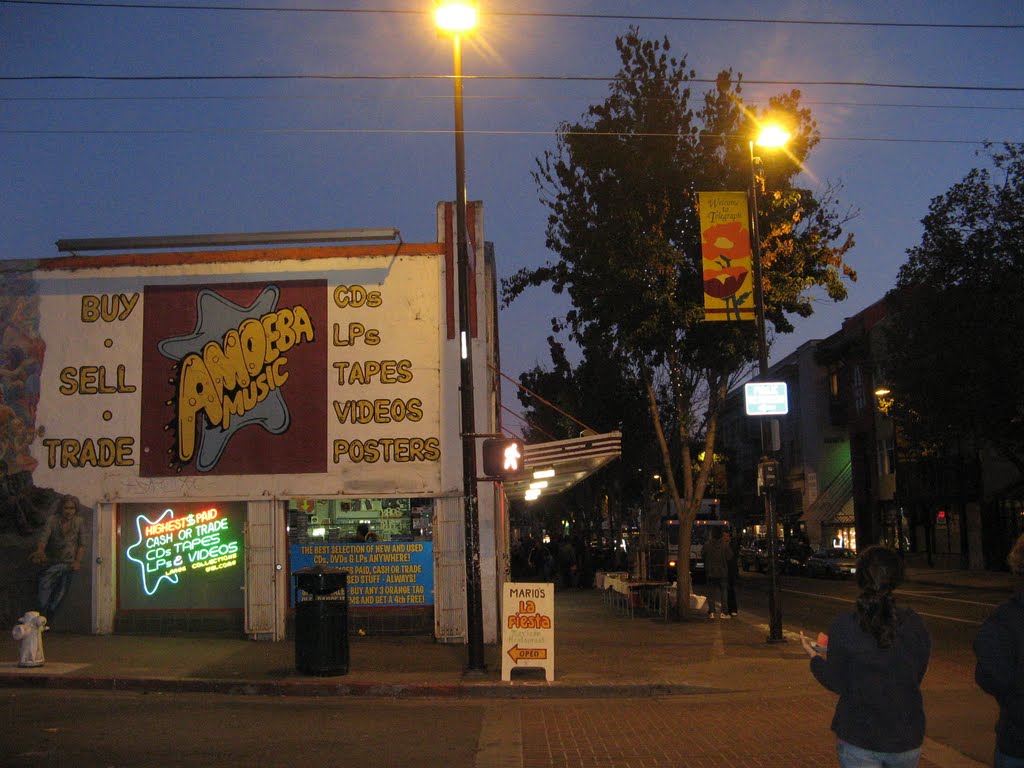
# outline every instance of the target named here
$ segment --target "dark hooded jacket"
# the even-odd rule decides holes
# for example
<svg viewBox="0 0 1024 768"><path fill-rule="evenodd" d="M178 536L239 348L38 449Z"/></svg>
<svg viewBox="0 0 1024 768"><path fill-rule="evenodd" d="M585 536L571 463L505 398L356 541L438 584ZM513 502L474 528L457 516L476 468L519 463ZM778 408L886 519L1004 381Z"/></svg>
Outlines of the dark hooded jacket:
<svg viewBox="0 0 1024 768"><path fill-rule="evenodd" d="M998 607L982 626L974 642L974 651L977 659L975 673L976 683L987 693L995 697L999 705L999 717L996 725L997 747L1003 754L1024 759L1024 591L1018 591L1007 601Z"/></svg>

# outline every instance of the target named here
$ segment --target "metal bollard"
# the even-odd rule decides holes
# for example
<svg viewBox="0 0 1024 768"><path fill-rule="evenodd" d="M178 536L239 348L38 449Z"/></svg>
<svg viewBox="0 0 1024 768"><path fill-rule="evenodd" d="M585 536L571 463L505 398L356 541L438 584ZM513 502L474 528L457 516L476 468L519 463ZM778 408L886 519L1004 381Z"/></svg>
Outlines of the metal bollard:
<svg viewBox="0 0 1024 768"><path fill-rule="evenodd" d="M36 611L30 611L18 619L19 623L13 628L12 633L13 638L21 643L19 654L19 667L38 667L44 665L45 661L42 638L42 634L46 629L47 618Z"/></svg>

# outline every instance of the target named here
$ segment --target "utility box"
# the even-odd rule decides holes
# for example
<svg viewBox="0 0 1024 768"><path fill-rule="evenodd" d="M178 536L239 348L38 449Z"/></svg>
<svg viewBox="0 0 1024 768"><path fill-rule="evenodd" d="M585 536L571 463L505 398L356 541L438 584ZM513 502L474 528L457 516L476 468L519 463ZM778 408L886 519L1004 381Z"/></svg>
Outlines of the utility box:
<svg viewBox="0 0 1024 768"><path fill-rule="evenodd" d="M316 566L297 570L293 574L295 585L294 595L295 611L295 654L297 670L305 674L327 676L348 674L349 664L347 573L341 569Z"/></svg>

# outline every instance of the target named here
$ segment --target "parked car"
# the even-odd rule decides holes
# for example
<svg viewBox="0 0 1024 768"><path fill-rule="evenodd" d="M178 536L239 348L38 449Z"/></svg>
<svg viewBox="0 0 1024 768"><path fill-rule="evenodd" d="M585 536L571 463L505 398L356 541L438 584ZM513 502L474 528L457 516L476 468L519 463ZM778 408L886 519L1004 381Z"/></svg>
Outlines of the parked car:
<svg viewBox="0 0 1024 768"><path fill-rule="evenodd" d="M853 550L837 547L830 547L817 550L806 560L806 575L827 578L845 578L854 575L856 571L857 555Z"/></svg>
<svg viewBox="0 0 1024 768"><path fill-rule="evenodd" d="M752 568L762 573L768 572L769 564L768 541L762 538L752 540L745 545L741 545L739 553L739 561L741 569L748 571ZM783 543L780 539L776 545L777 571L783 570Z"/></svg>
<svg viewBox="0 0 1024 768"><path fill-rule="evenodd" d="M767 559L767 540L762 538L748 541L740 546L739 553L739 562L740 566L744 571L748 571L752 568L761 571L766 569Z"/></svg>
<svg viewBox="0 0 1024 768"><path fill-rule="evenodd" d="M779 556L782 572L791 575L802 575L806 573L806 564L813 551L808 543L801 541L792 541L783 547Z"/></svg>

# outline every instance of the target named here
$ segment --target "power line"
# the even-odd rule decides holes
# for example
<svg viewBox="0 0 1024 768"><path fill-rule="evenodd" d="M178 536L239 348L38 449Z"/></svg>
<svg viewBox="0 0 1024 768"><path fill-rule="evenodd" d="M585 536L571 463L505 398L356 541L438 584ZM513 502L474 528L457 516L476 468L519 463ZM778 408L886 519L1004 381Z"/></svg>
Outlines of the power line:
<svg viewBox="0 0 1024 768"><path fill-rule="evenodd" d="M203 136L318 135L452 135L452 129L349 128L266 128L235 129L221 128L95 129L74 128L60 129L22 129L2 128L0 135L132 135ZM820 141L827 142L889 143L982 146L993 144L1023 145L1024 140L1004 139L941 139L855 136L821 136ZM485 137L511 136L548 137L560 135L590 137L670 138L676 135L668 133L633 133L585 131L577 132L570 131L501 129L497 130L465 130L464 134Z"/></svg>
<svg viewBox="0 0 1024 768"><path fill-rule="evenodd" d="M58 75L26 75L0 76L0 82L77 81L86 82L142 82L287 81L291 80L356 81L386 81L407 80L411 81L452 80L455 75L369 74L268 74L246 75ZM959 85L939 84L892 83L828 80L810 81L744 79L744 85L767 85L779 87L813 87L817 86L981 92L1024 93L1024 86ZM507 81L557 82L612 82L616 77L605 76L542 75L462 75L464 81L494 82ZM717 78L693 78L687 82L704 83L717 83Z"/></svg>
<svg viewBox="0 0 1024 768"><path fill-rule="evenodd" d="M691 23L720 23L882 28L927 29L1016 30L1024 29L1024 24L905 22L892 22L779 18L722 17L639 14L616 14L487 10L487 16L521 18L680 22ZM369 9L329 8L314 6L291 7L236 5L140 3L118 2L69 2L65 0L0 0L0 4L105 9L279 13L298 13L408 15L426 15L428 11L405 9Z"/></svg>
<svg viewBox="0 0 1024 768"><path fill-rule="evenodd" d="M188 136L217 135L221 136L298 135L452 135L452 129L347 128L299 128L235 129L221 128L93 129L74 128L60 129L17 129L5 128L0 130L0 135L151 135ZM823 136L819 139L824 142L898 143L984 146L990 144L1002 144L1019 145L1024 144L1024 140L1004 139L940 139L855 136ZM668 138L676 134L662 133L583 132L561 132L549 130L466 130L464 134L485 137L510 136L546 137L559 135L593 137Z"/></svg>
<svg viewBox="0 0 1024 768"><path fill-rule="evenodd" d="M212 94L204 95L181 95L79 96L0 96L0 102L21 103L104 102L138 101L142 102L237 101L334 101L336 97L327 95L276 95L256 94L242 95ZM972 111L1024 111L1024 106L891 102L809 100L801 99L801 106L835 106L864 108L930 109ZM556 98L565 101L578 100L577 96L564 96L558 97L521 95L502 96L465 94L465 101L495 102L551 101ZM390 98L406 101L432 101L451 102L451 95L430 95L416 94L411 96L391 97L346 97L346 103L357 102L379 103Z"/></svg>

